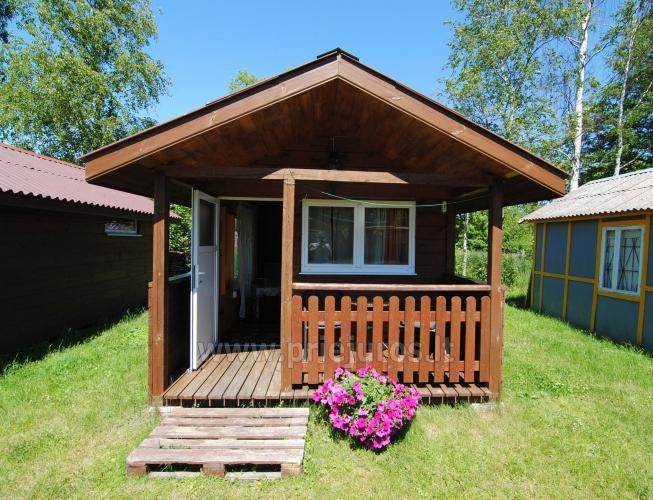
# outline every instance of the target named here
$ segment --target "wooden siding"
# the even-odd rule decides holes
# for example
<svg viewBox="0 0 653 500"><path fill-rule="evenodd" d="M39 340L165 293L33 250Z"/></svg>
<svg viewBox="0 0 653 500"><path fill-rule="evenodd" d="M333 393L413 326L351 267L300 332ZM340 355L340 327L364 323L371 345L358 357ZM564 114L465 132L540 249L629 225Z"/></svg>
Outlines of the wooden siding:
<svg viewBox="0 0 653 500"><path fill-rule="evenodd" d="M89 215L0 205L0 227L3 243L0 247L0 261L2 265L2 285L0 289L0 307L2 311L2 352L11 352L39 341L54 338L71 328L81 327L120 313L130 307L139 307L146 304L148 283L151 273L151 222L139 220L141 237L127 237L107 236L104 231L104 223L115 216Z"/></svg>

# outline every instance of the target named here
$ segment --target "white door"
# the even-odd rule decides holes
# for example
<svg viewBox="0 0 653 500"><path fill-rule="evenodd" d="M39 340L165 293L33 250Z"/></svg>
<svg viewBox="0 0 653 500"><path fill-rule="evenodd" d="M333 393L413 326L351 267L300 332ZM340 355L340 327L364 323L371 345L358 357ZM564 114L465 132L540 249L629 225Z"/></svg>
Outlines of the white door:
<svg viewBox="0 0 653 500"><path fill-rule="evenodd" d="M200 365L214 350L217 343L218 327L218 244L219 200L197 190L193 190L192 217L192 282L191 333L191 356L190 365L192 370L197 369Z"/></svg>

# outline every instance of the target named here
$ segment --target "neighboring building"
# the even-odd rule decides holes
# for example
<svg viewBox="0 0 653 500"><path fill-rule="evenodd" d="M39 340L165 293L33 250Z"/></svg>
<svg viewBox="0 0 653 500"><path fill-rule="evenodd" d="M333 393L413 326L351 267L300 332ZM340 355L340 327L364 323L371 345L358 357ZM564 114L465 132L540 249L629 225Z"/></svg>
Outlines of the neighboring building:
<svg viewBox="0 0 653 500"><path fill-rule="evenodd" d="M503 335L503 291L501 284L502 206L562 196L566 173L438 103L360 63L357 58L337 48L301 66L214 101L194 111L85 155L87 181L154 197L154 274L150 302L149 391L153 403L229 404L253 401L306 400L310 391L341 366L355 368L370 365L403 382L417 385L424 398L437 401L499 396L501 390ZM488 284L454 276L455 214L482 209L489 210ZM189 190L182 194L181 186L193 187L193 275L169 276L167 247L168 205L189 200ZM249 356L232 357L221 350L245 342L267 343L271 337L277 341L274 349L254 349ZM238 289L228 285L234 269L231 254L237 229ZM246 301L245 307L234 308L234 300ZM256 311L248 318L248 304Z"/></svg>
<svg viewBox="0 0 653 500"><path fill-rule="evenodd" d="M535 246L530 296L530 304L534 310L563 319L572 324L618 341L644 346L653 351L653 268L648 266L651 252L650 228L653 211L653 170L649 169L589 182L576 190L542 207L523 219L534 224Z"/></svg>
<svg viewBox="0 0 653 500"><path fill-rule="evenodd" d="M147 284L151 275L151 258L153 202L148 198L88 184L84 181L84 169L72 164L0 143L0 226L1 230L0 261L1 276L0 299L0 353L12 353L35 342L55 338L70 328L82 327L110 317L130 308L144 306L147 300Z"/></svg>

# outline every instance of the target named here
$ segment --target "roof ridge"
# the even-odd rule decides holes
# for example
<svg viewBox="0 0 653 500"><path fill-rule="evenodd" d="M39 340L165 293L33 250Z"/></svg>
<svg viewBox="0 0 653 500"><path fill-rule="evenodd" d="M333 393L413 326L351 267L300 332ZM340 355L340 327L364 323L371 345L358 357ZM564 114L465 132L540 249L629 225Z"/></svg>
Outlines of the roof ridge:
<svg viewBox="0 0 653 500"><path fill-rule="evenodd" d="M577 196L574 198L587 198L599 196L605 196L608 194L614 194L638 190L645 190L651 188L647 186L633 186L629 187L620 189L615 189L608 192L610 193L595 193L582 196ZM559 200L564 200L565 197L561 197L556 199L552 201L552 203ZM567 196L570 194L575 193L573 192L566 195Z"/></svg>
<svg viewBox="0 0 653 500"><path fill-rule="evenodd" d="M612 181L626 177L650 173L653 173L653 167L651 168L643 169L611 176L606 177L593 180L582 185L584 186L592 184L599 184L597 183Z"/></svg>
<svg viewBox="0 0 653 500"><path fill-rule="evenodd" d="M31 156L67 166L80 170L85 170L84 167L75 164L70 162L45 155L16 146L1 142L0 141L0 146L17 152Z"/></svg>
<svg viewBox="0 0 653 500"><path fill-rule="evenodd" d="M80 182L84 182L84 178L78 178L62 173L55 172L46 170L36 167L27 165L20 163L8 161L4 159L0 158L0 162L10 165L30 170L38 171L40 173L64 178L75 181Z"/></svg>

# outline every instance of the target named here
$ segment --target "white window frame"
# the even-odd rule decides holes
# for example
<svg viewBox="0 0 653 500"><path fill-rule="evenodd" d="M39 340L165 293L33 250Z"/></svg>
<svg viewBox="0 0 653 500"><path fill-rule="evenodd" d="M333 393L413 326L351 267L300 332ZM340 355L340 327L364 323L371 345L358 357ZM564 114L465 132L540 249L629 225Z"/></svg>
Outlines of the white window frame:
<svg viewBox="0 0 653 500"><path fill-rule="evenodd" d="M347 275L415 275L415 201L390 201L386 202L372 201L360 201L305 199L302 203L301 274ZM308 259L308 211L311 206L334 207L354 207L354 247L352 264L309 264ZM364 208L409 208L408 265L364 265Z"/></svg>
<svg viewBox="0 0 653 500"><path fill-rule="evenodd" d="M108 236L116 236L137 237L141 237L139 222L137 219L116 218L109 221L105 222L105 234ZM126 230L107 230L106 225L113 221L117 221L134 222L134 229Z"/></svg>
<svg viewBox="0 0 653 500"><path fill-rule="evenodd" d="M639 296L641 291L642 274L643 252L647 250L643 248L644 244L645 228L643 225L624 225L620 226L603 226L601 238L602 236L600 263L599 286L599 290L615 293L634 296ZM621 243L621 236L623 231L637 229L641 230L638 278L637 291L629 291L617 289L619 262L619 254ZM611 230L615 230L615 238L612 275L611 283L614 285L608 288L603 286L604 279L604 264L607 241L606 233Z"/></svg>

